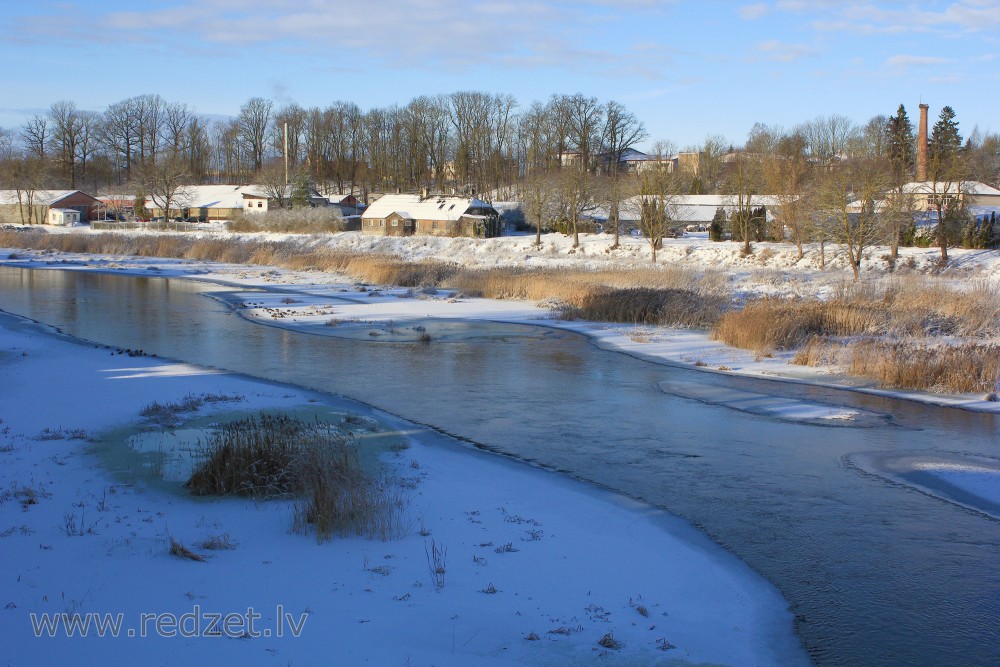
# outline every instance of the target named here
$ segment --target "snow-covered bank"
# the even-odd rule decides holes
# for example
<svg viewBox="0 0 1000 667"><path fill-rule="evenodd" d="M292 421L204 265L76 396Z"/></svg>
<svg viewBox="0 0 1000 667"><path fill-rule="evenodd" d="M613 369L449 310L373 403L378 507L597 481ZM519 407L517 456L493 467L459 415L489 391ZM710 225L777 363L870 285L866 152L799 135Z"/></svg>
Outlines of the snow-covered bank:
<svg viewBox="0 0 1000 667"><path fill-rule="evenodd" d="M333 660L339 664L658 664L665 660L758 665L807 663L791 630L791 613L772 587L684 522L644 505L526 465L476 452L367 408L298 389L76 343L4 315L0 319L0 539L4 565L0 588L1 658L9 664L207 663L308 664ZM139 411L152 402L175 403L190 395L242 396L240 403L206 404L199 412L327 406L371 416L407 437L411 446L384 461L408 490L413 531L401 540L385 542L341 538L324 544L289 532L291 510L286 502L199 499L108 472L93 451L106 430L139 422ZM33 635L31 614L123 614L122 637L54 637ZM184 637L193 630L204 630L214 614L234 614L234 636ZM435 587L426 554L434 545L447 549L442 588ZM205 563L182 559L168 553L171 538L208 557ZM210 551L198 544L223 535L235 549ZM621 649L597 645L609 632ZM250 632L247 615L260 614ZM290 634L302 622L300 637Z"/></svg>

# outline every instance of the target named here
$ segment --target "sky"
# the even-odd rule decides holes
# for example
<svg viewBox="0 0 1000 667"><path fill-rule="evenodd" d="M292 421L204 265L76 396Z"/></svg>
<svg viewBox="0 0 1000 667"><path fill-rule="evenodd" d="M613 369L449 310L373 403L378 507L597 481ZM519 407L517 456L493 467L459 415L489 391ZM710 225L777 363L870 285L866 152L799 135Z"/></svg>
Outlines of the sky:
<svg viewBox="0 0 1000 667"><path fill-rule="evenodd" d="M557 94L579 93L622 103L644 122L650 135L644 146L668 139L680 148L701 145L709 134L740 145L755 122L786 128L824 115L842 114L861 124L877 114L892 115L902 102L915 122L921 101L930 105L931 124L943 105L953 106L964 136L974 128L1000 132L1000 0L896 1L814 0L723 1L657 0L376 0L93 0L77 2L3 0L0 4L0 62L5 62L5 94L0 101L0 127L14 128L59 100L71 100L81 109L101 111L110 104L135 95L155 93L172 102L183 102L205 116L233 116L251 96L321 108L341 99L357 103L362 109L406 103L416 96L474 90L511 94L524 106Z"/></svg>

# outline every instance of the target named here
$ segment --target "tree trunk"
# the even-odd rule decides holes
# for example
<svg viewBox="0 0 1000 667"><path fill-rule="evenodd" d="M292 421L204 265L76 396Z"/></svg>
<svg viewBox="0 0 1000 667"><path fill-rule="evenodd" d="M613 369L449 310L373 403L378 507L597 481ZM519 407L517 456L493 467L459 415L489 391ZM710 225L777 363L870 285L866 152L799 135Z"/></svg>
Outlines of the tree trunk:
<svg viewBox="0 0 1000 667"><path fill-rule="evenodd" d="M941 256L940 261L942 267L946 265L948 261L947 244L948 246L947 235L943 215L943 208L940 203L936 207L938 215L938 221L937 225L938 229L938 238Z"/></svg>

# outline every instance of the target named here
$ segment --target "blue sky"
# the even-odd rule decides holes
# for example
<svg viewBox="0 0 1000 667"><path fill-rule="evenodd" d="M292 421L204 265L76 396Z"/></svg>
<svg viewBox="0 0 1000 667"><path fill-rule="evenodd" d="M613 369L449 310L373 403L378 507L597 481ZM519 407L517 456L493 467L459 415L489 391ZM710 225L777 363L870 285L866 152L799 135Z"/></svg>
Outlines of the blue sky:
<svg viewBox="0 0 1000 667"><path fill-rule="evenodd" d="M0 61L4 62L5 95L0 105L0 127L14 127L59 99L73 100L80 108L96 110L130 96L154 92L208 115L232 115L252 96L321 107L339 99L354 101L364 109L407 102L417 95L482 90L512 94L524 104L558 93L580 93L622 102L646 123L652 141L669 138L680 147L701 143L710 133L740 144L755 121L788 127L821 115L843 114L862 124L875 114L890 114L903 102L915 119L919 101L930 103L932 120L945 103L954 107L965 136L975 127L1000 132L1000 0L962 0L913 2L833 0L772 0L757 2L658 0L369 0L97 0L70 2L4 0L0 5Z"/></svg>

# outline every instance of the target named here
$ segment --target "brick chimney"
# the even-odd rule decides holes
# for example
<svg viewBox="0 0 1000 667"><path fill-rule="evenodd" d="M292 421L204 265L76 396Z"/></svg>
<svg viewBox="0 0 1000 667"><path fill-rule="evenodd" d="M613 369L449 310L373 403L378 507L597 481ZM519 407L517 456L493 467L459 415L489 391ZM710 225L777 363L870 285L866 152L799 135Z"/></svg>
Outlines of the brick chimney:
<svg viewBox="0 0 1000 667"><path fill-rule="evenodd" d="M922 182L927 180L928 122L928 104L919 104L920 111L917 142L916 171L916 180Z"/></svg>

